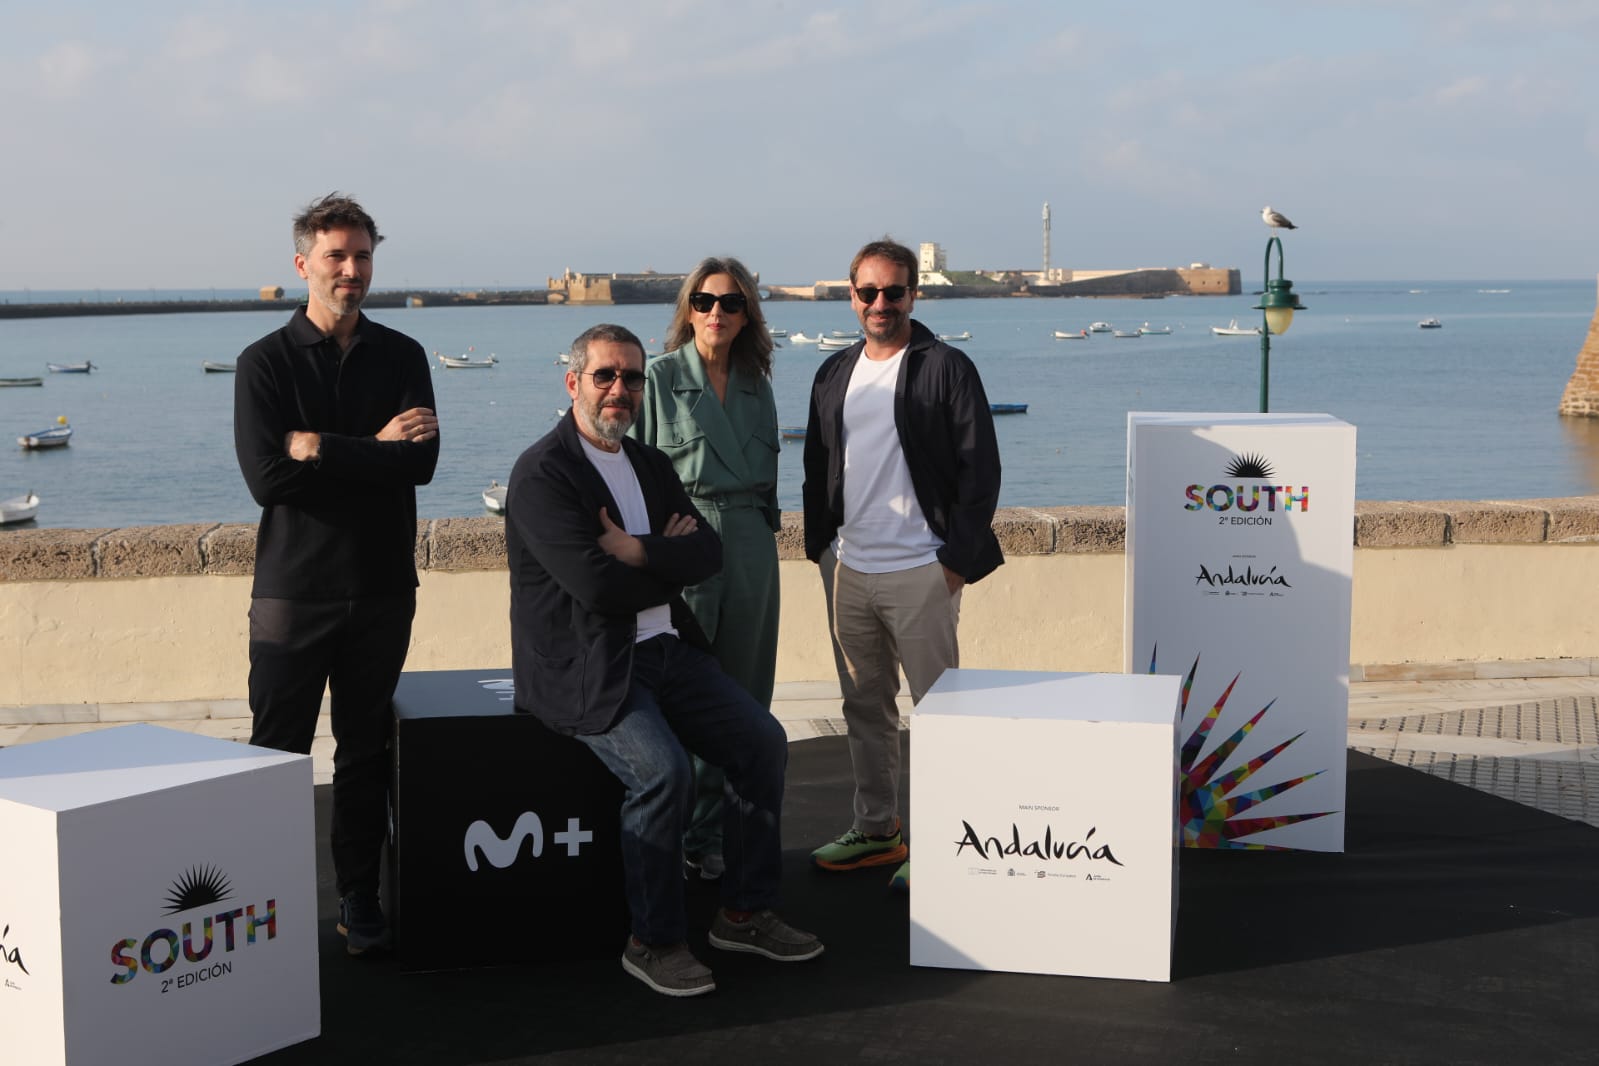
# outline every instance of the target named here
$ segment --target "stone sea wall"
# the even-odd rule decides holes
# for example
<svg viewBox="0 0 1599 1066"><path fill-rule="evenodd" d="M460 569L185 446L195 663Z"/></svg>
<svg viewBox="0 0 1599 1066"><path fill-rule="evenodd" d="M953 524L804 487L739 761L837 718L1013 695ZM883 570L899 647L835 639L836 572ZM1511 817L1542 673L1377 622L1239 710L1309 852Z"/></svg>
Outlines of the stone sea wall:
<svg viewBox="0 0 1599 1066"><path fill-rule="evenodd" d="M129 528L0 531L0 708L236 699L244 694L254 526L245 524L192 524ZM1599 581L1599 497L1516 501L1359 502L1351 535L1356 546L1351 659L1363 676L1403 676L1407 664L1463 664L1537 660L1553 663L1599 657L1599 614L1590 606ZM1007 565L963 594L962 664L997 669L1116 671L1121 669L1125 511L1121 507L1004 508L993 524L1007 553ZM504 669L509 662L508 591L501 519L484 517L426 520L417 525L418 611L408 666L414 669ZM831 680L833 668L817 568L803 559L800 515L788 513L778 537L782 596L778 680Z"/></svg>

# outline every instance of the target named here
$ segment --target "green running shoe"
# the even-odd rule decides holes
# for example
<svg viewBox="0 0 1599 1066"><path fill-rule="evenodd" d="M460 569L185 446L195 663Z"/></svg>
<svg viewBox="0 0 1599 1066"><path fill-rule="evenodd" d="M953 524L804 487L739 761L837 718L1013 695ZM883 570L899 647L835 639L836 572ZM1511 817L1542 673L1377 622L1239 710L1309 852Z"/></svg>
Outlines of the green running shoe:
<svg viewBox="0 0 1599 1066"><path fill-rule="evenodd" d="M841 871L876 866L903 863L908 857L908 848L904 843L901 829L897 828L892 834L885 836L869 836L853 829L833 841L814 850L811 856L814 865L824 870Z"/></svg>

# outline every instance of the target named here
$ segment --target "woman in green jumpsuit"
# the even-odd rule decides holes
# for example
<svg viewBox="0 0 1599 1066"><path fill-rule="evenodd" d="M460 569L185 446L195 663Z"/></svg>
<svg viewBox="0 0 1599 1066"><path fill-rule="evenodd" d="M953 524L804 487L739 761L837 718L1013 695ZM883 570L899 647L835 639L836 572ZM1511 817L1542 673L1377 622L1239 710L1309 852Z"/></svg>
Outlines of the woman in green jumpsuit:
<svg viewBox="0 0 1599 1066"><path fill-rule="evenodd" d="M773 692L779 609L779 587L775 533L781 527L776 491L779 436L770 374L773 343L760 308L755 280L738 259L706 258L689 274L678 296L663 355L648 362L646 385L631 435L666 452L695 505L723 540L724 569L707 581L683 592L725 672L741 684L761 706L769 708ZM696 757L696 805L684 835L684 859L705 879L722 875L723 774Z"/></svg>

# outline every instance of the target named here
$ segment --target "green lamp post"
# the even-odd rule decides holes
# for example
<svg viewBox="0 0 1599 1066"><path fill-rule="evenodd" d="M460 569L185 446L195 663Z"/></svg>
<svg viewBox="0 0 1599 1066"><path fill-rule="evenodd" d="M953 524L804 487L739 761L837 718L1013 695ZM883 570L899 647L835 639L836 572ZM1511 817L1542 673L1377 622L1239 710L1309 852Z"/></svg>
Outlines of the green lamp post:
<svg viewBox="0 0 1599 1066"><path fill-rule="evenodd" d="M1293 291L1291 282L1283 277L1283 250L1279 237L1273 236L1268 240L1263 268L1265 287L1261 302L1253 309L1263 310L1263 326L1261 334L1261 360L1259 409L1263 414L1269 410L1269 369L1270 337L1274 334L1285 334L1291 326L1294 312L1306 308ZM1276 279L1270 279L1270 267L1271 249L1276 245L1278 266Z"/></svg>

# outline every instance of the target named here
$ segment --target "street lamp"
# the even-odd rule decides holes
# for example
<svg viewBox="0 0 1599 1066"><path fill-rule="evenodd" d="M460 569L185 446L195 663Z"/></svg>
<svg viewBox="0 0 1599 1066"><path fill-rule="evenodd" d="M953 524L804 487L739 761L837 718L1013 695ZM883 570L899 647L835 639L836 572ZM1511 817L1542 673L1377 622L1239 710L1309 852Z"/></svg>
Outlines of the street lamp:
<svg viewBox="0 0 1599 1066"><path fill-rule="evenodd" d="M1269 411L1269 365L1270 335L1285 334L1291 326L1294 312L1305 308L1292 289L1292 282L1283 278L1283 250L1279 237L1271 236L1266 247L1263 274L1265 289L1260 303L1253 309L1263 310L1263 325L1261 336L1260 413ZM1277 277L1273 280L1269 276L1272 245L1277 247L1278 263Z"/></svg>

